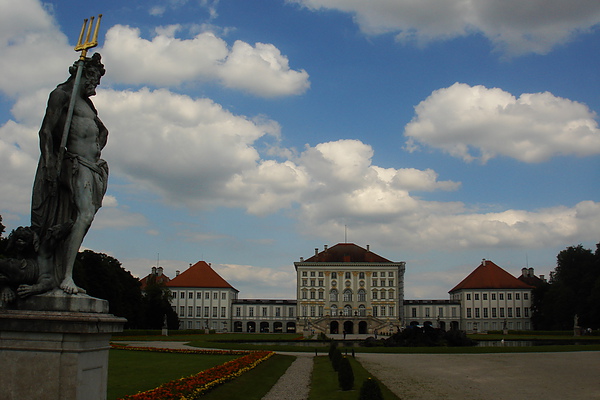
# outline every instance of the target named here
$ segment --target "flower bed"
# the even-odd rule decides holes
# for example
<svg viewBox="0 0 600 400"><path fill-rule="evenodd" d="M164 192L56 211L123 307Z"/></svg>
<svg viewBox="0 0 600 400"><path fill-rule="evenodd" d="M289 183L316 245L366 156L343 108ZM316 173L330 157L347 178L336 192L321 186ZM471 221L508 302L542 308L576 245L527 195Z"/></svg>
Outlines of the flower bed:
<svg viewBox="0 0 600 400"><path fill-rule="evenodd" d="M198 373L198 374L182 378L168 382L154 389L123 397L122 400L193 400L198 399L207 392L215 387L231 380L252 369L275 354L270 351L258 351L254 352L242 351L207 350L192 350L134 347L127 347L113 346L116 348L137 351L152 351L191 354L246 354L241 357Z"/></svg>

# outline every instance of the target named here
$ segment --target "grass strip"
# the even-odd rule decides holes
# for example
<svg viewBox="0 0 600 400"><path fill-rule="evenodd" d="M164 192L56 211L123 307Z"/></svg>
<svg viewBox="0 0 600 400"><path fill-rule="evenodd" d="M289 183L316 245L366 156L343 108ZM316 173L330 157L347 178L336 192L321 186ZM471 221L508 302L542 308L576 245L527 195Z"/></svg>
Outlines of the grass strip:
<svg viewBox="0 0 600 400"><path fill-rule="evenodd" d="M150 352L146 351L127 351L115 349L110 349L109 355L107 400L113 400L142 391L149 390L169 381L181 378L224 363L240 357L239 355L216 355Z"/></svg>
<svg viewBox="0 0 600 400"><path fill-rule="evenodd" d="M309 395L309 400L354 400L358 398L360 388L365 380L370 377L378 382L385 400L401 400L396 395L374 377L356 360L352 357L348 357L354 373L354 389L347 391L341 391L338 382L337 372L334 371L328 356L319 356L314 358L314 366L312 375L311 388Z"/></svg>
<svg viewBox="0 0 600 400"><path fill-rule="evenodd" d="M250 371L223 385L217 387L203 396L203 400L260 400L265 396L277 381L285 372L295 359L294 356L276 354Z"/></svg>

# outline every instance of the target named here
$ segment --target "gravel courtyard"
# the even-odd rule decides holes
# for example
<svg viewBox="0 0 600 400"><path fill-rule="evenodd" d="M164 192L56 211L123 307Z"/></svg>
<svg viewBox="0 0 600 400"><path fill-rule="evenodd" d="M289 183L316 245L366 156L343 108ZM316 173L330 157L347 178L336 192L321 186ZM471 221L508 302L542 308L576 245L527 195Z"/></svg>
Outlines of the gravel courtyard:
<svg viewBox="0 0 600 400"><path fill-rule="evenodd" d="M583 399L600 399L600 352L574 352L566 353L472 354L443 355L435 354L357 354L357 358L362 364L366 368L402 399L419 400L437 400L441 399L480 400Z"/></svg>

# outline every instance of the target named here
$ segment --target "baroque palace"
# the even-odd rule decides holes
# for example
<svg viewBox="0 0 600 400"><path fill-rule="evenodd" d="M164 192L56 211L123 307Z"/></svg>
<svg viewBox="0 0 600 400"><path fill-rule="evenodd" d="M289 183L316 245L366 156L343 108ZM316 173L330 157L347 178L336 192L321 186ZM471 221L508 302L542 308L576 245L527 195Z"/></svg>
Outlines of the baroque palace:
<svg viewBox="0 0 600 400"><path fill-rule="evenodd" d="M517 278L485 258L476 269L449 291L449 300L405 300L404 295L405 262L390 261L366 248L350 243L339 243L320 252L317 248L311 257L294 263L296 274L296 299L238 299L239 292L202 260L170 279L163 272L162 268L153 267L151 274L166 285L173 295L172 305L179 317L181 329L208 329L220 332L301 332L307 336L315 334L360 334L369 335L392 332L413 325L438 327L442 329L460 329L469 332L482 332L505 329L530 330L532 290L545 279L535 276L533 268L523 268L521 276ZM142 287L149 277L142 278Z"/></svg>

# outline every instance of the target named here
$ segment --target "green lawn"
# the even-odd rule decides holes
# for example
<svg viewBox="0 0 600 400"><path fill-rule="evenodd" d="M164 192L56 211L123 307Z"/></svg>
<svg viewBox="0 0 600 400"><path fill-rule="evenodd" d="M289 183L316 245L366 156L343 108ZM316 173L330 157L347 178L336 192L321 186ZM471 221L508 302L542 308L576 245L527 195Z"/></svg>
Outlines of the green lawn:
<svg viewBox="0 0 600 400"><path fill-rule="evenodd" d="M212 367L226 362L241 356L233 355L213 355L165 353L111 349L109 353L108 385L107 400L113 400L142 391L152 389L168 381L195 374Z"/></svg>
<svg viewBox="0 0 600 400"><path fill-rule="evenodd" d="M157 341L179 341L188 342L193 346L204 348L250 350L271 350L293 352L311 352L328 353L328 343L305 341L297 334L249 334L237 333L215 334L191 334L179 335L173 330L171 336L162 336L158 334L154 336L114 336L113 341L121 340L126 341L150 340ZM582 345L557 345L522 347L400 347L396 348L386 347L354 347L355 353L436 353L449 354L472 353L523 352L551 352L574 351L600 351L600 344L597 337L579 337L577 341L596 341L596 344ZM573 335L525 335L514 334L510 335L468 335L477 340L550 340L565 341L574 340ZM304 346L277 344L276 341L296 341L309 344ZM340 348L344 350L344 346L340 341Z"/></svg>
<svg viewBox="0 0 600 400"><path fill-rule="evenodd" d="M358 398L359 392L363 382L370 377L374 379L362 365L352 357L348 357L352 367L354 375L354 386L353 390L345 391L341 391L339 387L337 373L332 366L328 356L320 356L314 358L314 366L309 400L354 400ZM385 400L399 400L399 398L383 385L379 384Z"/></svg>

